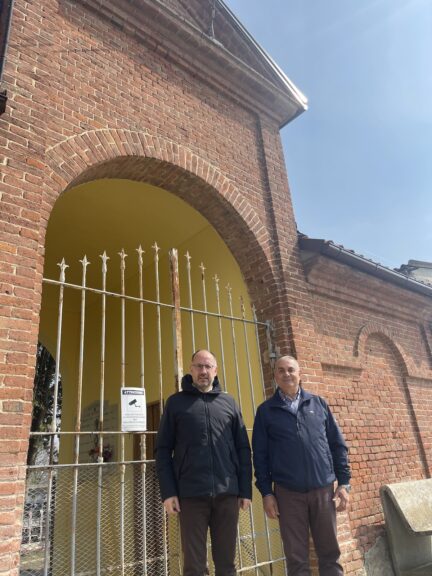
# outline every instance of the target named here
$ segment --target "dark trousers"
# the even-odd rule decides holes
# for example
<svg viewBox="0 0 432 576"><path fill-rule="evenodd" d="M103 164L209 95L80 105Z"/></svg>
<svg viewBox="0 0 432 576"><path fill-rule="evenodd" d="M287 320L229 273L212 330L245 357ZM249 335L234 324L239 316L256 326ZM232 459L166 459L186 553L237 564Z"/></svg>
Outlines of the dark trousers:
<svg viewBox="0 0 432 576"><path fill-rule="evenodd" d="M309 553L309 528L312 535L318 559L320 576L343 576L343 569L339 562L340 550L337 539L336 509L333 499L333 485L303 493L291 491L277 485L275 491L279 512L280 529L286 557L289 576L310 576Z"/></svg>
<svg viewBox="0 0 432 576"><path fill-rule="evenodd" d="M184 576L203 576L208 573L207 568L207 533L209 528L216 576L232 576L236 575L235 561L236 539L239 510L237 496L221 495L216 497L184 498L180 500L181 511L179 515L180 521L182 547L184 559Z"/></svg>

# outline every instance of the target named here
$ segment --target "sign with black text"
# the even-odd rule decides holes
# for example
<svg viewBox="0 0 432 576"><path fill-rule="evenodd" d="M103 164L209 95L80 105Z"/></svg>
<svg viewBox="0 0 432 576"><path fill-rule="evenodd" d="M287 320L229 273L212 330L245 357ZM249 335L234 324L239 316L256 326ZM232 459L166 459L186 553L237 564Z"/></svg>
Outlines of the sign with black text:
<svg viewBox="0 0 432 576"><path fill-rule="evenodd" d="M121 395L121 431L126 432L143 432L147 430L146 405L146 400L145 391L143 388L129 387L125 387L120 389Z"/></svg>

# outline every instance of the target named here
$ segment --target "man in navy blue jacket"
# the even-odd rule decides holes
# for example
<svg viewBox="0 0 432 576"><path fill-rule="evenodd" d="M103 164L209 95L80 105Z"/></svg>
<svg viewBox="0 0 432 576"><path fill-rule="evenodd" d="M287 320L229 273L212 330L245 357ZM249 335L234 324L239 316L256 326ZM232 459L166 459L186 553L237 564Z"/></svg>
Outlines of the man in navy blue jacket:
<svg viewBox="0 0 432 576"><path fill-rule="evenodd" d="M300 385L300 368L296 359L290 356L283 356L276 361L274 376L277 387L275 394L258 408L253 431L253 457L257 487L262 494L265 513L270 518L279 520L289 576L310 576L309 555L309 529L312 535L319 563L320 576L343 576L343 569L339 562L340 551L337 539L336 510L341 511L345 510L349 501L350 481L351 476L346 443L338 426L325 400L302 389ZM334 485L337 480L336 491Z"/></svg>
<svg viewBox="0 0 432 576"><path fill-rule="evenodd" d="M236 536L239 508L246 510L250 506L252 495L252 473L251 454L247 431L234 398L222 391L217 378L217 363L213 354L207 350L199 350L193 354L190 372L182 379L182 391L169 397L161 421L157 438L156 464L162 498L166 511L170 514L179 514L184 565L183 576L203 576L207 573L207 533L209 528L216 576L236 576L235 559Z"/></svg>

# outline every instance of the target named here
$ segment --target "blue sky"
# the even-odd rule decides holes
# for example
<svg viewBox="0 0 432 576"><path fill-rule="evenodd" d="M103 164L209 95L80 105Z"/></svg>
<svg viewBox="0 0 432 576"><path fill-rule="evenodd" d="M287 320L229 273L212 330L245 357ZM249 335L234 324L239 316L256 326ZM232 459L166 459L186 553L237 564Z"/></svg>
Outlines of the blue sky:
<svg viewBox="0 0 432 576"><path fill-rule="evenodd" d="M227 4L258 42L272 57L309 100L309 110L283 129L282 136L290 186L299 230L312 237L330 239L390 267L396 267L410 259L432 261L432 0L265 0L226 0Z"/></svg>

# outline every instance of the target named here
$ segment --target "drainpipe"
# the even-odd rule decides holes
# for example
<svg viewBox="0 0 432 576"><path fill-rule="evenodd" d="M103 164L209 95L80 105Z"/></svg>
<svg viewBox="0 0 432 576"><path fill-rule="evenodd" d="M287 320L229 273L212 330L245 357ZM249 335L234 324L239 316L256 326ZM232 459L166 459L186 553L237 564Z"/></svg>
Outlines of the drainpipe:
<svg viewBox="0 0 432 576"><path fill-rule="evenodd" d="M14 0L3 0L0 15L0 115L5 112L7 99L7 93L5 89L2 89L3 71L6 55L11 23Z"/></svg>

